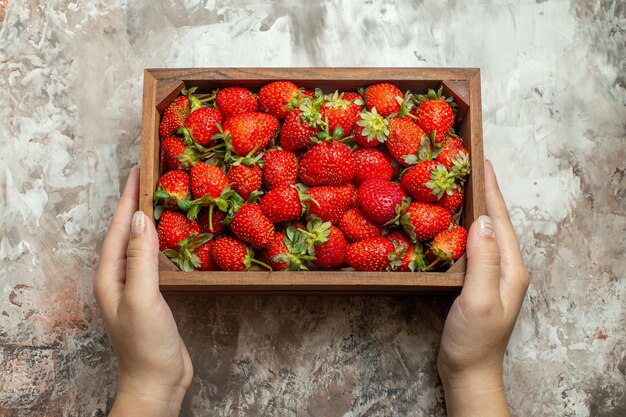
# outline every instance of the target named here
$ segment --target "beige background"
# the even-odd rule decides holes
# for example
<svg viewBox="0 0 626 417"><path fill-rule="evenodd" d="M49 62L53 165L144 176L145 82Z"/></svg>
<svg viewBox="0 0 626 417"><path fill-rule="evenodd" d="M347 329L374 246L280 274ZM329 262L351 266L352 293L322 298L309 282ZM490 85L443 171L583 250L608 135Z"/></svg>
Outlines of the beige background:
<svg viewBox="0 0 626 417"><path fill-rule="evenodd" d="M92 296L92 283L101 241L125 178L139 156L142 69L146 67L256 66L470 66L482 69L485 151L497 170L533 281L506 357L506 386L515 416L626 416L625 300L626 284L625 241L626 4L622 1L306 1L121 1L47 2L0 0L0 56L0 344L0 416L103 416L115 394L115 362ZM444 416L444 402L433 359L450 299L349 297L334 298L177 296L168 298L195 363L196 375L183 407L182 416Z"/></svg>

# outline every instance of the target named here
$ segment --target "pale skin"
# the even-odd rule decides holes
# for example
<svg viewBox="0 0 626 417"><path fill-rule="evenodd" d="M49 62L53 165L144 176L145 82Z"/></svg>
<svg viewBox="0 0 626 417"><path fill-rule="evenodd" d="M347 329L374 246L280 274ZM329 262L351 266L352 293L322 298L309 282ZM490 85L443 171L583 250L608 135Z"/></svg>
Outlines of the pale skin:
<svg viewBox="0 0 626 417"><path fill-rule="evenodd" d="M119 364L118 392L109 417L149 415L155 417L177 416L193 375L192 363L171 312L158 288L158 239L154 224L137 211L139 172L133 168L104 241L100 263L94 283L94 292ZM503 360L506 347L528 286L528 274L522 260L517 239L490 163L485 163L485 184L488 216L481 217L470 227L467 245L468 266L463 290L452 306L445 324L437 364L445 392L448 417L506 417L510 415L503 384Z"/></svg>

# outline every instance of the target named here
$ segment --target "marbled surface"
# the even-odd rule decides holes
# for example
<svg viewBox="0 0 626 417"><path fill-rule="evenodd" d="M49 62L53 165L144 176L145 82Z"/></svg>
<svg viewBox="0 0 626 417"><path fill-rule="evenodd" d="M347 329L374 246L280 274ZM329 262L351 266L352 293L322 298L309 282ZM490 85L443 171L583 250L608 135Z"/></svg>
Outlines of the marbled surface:
<svg viewBox="0 0 626 417"><path fill-rule="evenodd" d="M115 362L92 295L92 283L101 241L125 178L139 157L142 69L148 67L257 66L470 66L482 69L485 152L496 168L533 279L506 357L506 385L515 416L626 416L626 216L625 212L626 128L626 3L622 1L391 1L274 1L265 0L87 1L81 2L0 0L0 296L0 416L103 416L115 392ZM444 416L444 403L433 360L450 298L341 298L168 296L169 301L194 361L196 373L181 416Z"/></svg>

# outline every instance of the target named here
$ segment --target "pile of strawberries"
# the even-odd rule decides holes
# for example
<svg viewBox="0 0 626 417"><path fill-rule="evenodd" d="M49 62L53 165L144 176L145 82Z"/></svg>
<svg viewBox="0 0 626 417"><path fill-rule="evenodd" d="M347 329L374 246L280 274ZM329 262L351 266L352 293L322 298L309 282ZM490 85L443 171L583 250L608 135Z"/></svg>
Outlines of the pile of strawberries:
<svg viewBox="0 0 626 417"><path fill-rule="evenodd" d="M464 253L467 231L458 224L463 202L463 185L470 172L468 152L454 130L456 104L439 91L429 90L426 96L404 93L390 83L378 83L358 92L336 92L326 95L320 90L306 90L288 81L275 81L264 86L256 93L241 87L222 88L210 94L195 94L195 88L185 91L164 110L160 124L162 176L154 196L160 248L183 271L198 270L245 271L255 264L273 270L305 270L309 268L339 268L348 266L360 271L420 271L439 270L450 265Z"/></svg>

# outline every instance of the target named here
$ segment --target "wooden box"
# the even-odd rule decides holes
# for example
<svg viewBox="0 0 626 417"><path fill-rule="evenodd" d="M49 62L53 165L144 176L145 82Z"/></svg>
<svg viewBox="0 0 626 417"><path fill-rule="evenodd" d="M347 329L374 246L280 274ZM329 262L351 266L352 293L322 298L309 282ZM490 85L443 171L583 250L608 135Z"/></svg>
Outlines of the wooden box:
<svg viewBox="0 0 626 417"><path fill-rule="evenodd" d="M198 93L207 93L218 87L241 86L257 91L263 85L274 80L289 80L304 88L321 88L326 92L341 90L348 91L380 82L391 82L403 91L410 90L417 93L425 93L429 87L435 89L443 84L445 96L452 95L458 104L461 121L457 129L471 155L472 172L466 184L462 224L467 228L479 216L485 213L484 192L480 76L479 69L381 68L216 68L212 69L149 69L144 72L140 199L139 208L153 219L153 197L160 173L159 159L160 151L158 129L161 113L179 94L184 87L198 87ZM447 272L358 272L350 269L289 272L250 271L246 272L182 272L164 255L160 253L160 286L162 291L198 291L218 293L324 294L400 294L432 292L459 292L462 286L465 268L465 256L456 262Z"/></svg>

